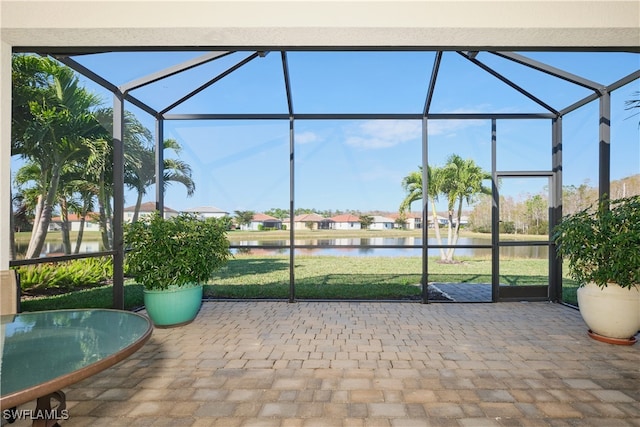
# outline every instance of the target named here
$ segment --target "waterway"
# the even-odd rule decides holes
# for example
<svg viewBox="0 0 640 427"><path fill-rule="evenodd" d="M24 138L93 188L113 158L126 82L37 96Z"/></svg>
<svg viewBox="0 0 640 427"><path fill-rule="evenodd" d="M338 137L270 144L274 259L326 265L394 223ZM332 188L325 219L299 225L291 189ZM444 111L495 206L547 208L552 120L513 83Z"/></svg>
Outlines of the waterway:
<svg viewBox="0 0 640 427"><path fill-rule="evenodd" d="M395 257L422 256L422 248L405 248L401 246L422 246L422 238L412 237L375 237L371 238L352 238L295 240L295 245L308 246L313 248L301 248L296 250L296 254L320 256L374 256ZM238 250L242 252L248 252L256 254L289 254L289 240L270 240L266 241L256 240L250 241L244 240L242 241L231 241L232 246L261 246L269 248ZM509 257L543 259L548 259L548 246L507 246L501 247L500 252L501 257ZM489 257L491 253L491 248L482 248L458 247L455 251L456 256L475 257ZM469 238L460 237L457 243L458 246L491 246L491 239ZM439 248L430 248L427 256L439 256ZM434 238L428 238L427 245L437 245L438 241ZM370 245L381 246L399 246L396 248L369 248ZM442 245L447 245L447 240L443 239Z"/></svg>
<svg viewBox="0 0 640 427"><path fill-rule="evenodd" d="M422 248L405 248L401 246L422 246L422 238L416 237L373 237L367 238L305 239L295 240L295 245L306 246L296 250L296 254L319 256L394 257L422 257ZM239 252L263 255L289 254L289 240L232 240L230 245L240 247L240 249L233 249L234 254ZM507 246L500 249L501 257L509 257L543 259L548 259L548 246ZM456 257L489 257L491 253L491 248L478 248L458 247L455 251ZM458 246L486 246L491 245L491 239L461 237L458 241ZM47 243L43 249L43 256L52 256L63 255L62 243ZM80 250L81 254L102 251L101 242L84 240ZM439 256L439 249L431 247L428 251L428 256ZM18 246L18 253L25 253L27 244ZM436 238L430 238L427 245L437 245ZM390 248L369 248L370 245L383 246L398 246ZM251 246L261 246L261 249L250 249ZM447 245L446 238L442 244Z"/></svg>

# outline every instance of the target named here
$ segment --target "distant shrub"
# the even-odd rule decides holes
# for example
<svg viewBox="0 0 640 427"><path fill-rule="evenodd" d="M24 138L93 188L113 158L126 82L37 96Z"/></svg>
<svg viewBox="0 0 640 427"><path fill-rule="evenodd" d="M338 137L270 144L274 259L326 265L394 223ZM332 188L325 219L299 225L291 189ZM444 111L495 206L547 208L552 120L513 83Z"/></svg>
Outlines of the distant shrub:
<svg viewBox="0 0 640 427"><path fill-rule="evenodd" d="M514 221L505 221L500 223L499 228L499 232L501 233L510 234L514 234L516 230Z"/></svg>

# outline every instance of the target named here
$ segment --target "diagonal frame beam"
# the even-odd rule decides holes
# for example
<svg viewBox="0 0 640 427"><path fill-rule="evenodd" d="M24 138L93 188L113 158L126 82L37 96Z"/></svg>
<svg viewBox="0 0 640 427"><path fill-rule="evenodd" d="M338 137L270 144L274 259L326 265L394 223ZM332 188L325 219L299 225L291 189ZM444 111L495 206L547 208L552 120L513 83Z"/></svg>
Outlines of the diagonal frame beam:
<svg viewBox="0 0 640 427"><path fill-rule="evenodd" d="M160 111L158 115L163 115L174 108L211 86L220 80L243 66L254 59L258 57L264 56L264 52L256 52L246 58L223 72L207 82Z"/></svg>
<svg viewBox="0 0 640 427"><path fill-rule="evenodd" d="M533 60L524 56L511 52L497 51L499 52L488 52L495 55L534 69L550 75L595 91L601 91L604 86L601 84L587 79L541 62Z"/></svg>
<svg viewBox="0 0 640 427"><path fill-rule="evenodd" d="M120 90L125 94L132 90L134 90L147 85L191 69L228 55L234 53L233 51L217 51L215 52L211 52L193 59L167 68L135 80L120 86Z"/></svg>
<svg viewBox="0 0 640 427"><path fill-rule="evenodd" d="M87 68L73 59L68 57L56 57L56 60L66 65L109 91L113 94L122 94L124 100L129 102L154 117L159 113L151 107L137 98L127 93L123 93L118 87L101 76Z"/></svg>
<svg viewBox="0 0 640 427"><path fill-rule="evenodd" d="M539 105L556 115L560 115L558 111L543 101L521 87L515 83L505 77L501 74L491 68L478 60L474 57L467 55L462 52L457 52L462 56L476 65L482 69L500 80L509 86L522 94Z"/></svg>
<svg viewBox="0 0 640 427"><path fill-rule="evenodd" d="M434 93L437 78L442 57L443 51L438 51L435 57L429 84L426 98L423 111L423 116L427 116L429 112Z"/></svg>

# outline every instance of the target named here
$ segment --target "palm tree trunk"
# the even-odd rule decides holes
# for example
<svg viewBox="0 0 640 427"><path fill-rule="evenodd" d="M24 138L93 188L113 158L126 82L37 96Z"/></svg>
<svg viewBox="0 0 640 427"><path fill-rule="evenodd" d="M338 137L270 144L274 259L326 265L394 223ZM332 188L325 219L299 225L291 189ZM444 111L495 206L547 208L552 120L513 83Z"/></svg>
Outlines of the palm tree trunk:
<svg viewBox="0 0 640 427"><path fill-rule="evenodd" d="M449 208L448 213L448 227L447 244L451 246L453 239L453 225L452 227L453 219L453 210ZM452 248L448 248L446 251L446 261L450 263L453 259L453 253Z"/></svg>
<svg viewBox="0 0 640 427"><path fill-rule="evenodd" d="M43 248L51 220L59 179L59 172L58 168L54 168L49 188L45 194L43 206L38 219L37 224L32 233L31 239L27 251L26 258L30 258L39 257Z"/></svg>
<svg viewBox="0 0 640 427"><path fill-rule="evenodd" d="M435 200L431 197L432 213L434 223L434 227L436 240L438 245L442 246L442 240L440 232ZM440 247L439 249L440 255L440 261L446 261L446 256L444 248Z"/></svg>
<svg viewBox="0 0 640 427"><path fill-rule="evenodd" d="M99 221L102 240L102 243L105 250L111 249L109 234L110 230L110 225L107 214L109 201L109 198L107 194L105 181L104 176L102 172L99 181L99 193L98 197L99 215Z"/></svg>
<svg viewBox="0 0 640 427"><path fill-rule="evenodd" d="M37 223L37 227L33 229L27 250L26 258L38 258L42 252L42 248L44 247L44 242L47 237L47 233L49 229L49 225L51 222L51 215L53 211L53 203L45 203L39 216L39 220Z"/></svg>
<svg viewBox="0 0 640 427"><path fill-rule="evenodd" d="M134 214L131 222L134 223L138 220L139 213L142 201L143 195L142 191L138 191L137 195L136 206L135 204Z"/></svg>
<svg viewBox="0 0 640 427"><path fill-rule="evenodd" d="M87 216L89 212L92 208L93 193L84 193L82 198L83 202L82 207L79 213L80 217L80 223L78 233L76 240L75 247L73 253L77 255L80 251L81 244L83 239L84 230Z"/></svg>
<svg viewBox="0 0 640 427"><path fill-rule="evenodd" d="M46 195L40 194L38 197L35 210L33 226L28 247L24 258L33 258L36 251L37 243L39 239L38 234L41 233L41 225L44 209L45 211L45 203ZM39 257L39 252L37 252Z"/></svg>
<svg viewBox="0 0 640 427"><path fill-rule="evenodd" d="M80 250L80 248L83 238L83 234L85 226L85 222L86 212L83 212L83 216L80 220L80 222L78 234L76 240L75 247L73 252L74 254L78 254Z"/></svg>
<svg viewBox="0 0 640 427"><path fill-rule="evenodd" d="M66 199L61 199L60 202L61 224L61 229L63 248L65 254L70 254L71 252L70 229L70 225L68 215L68 208L67 204Z"/></svg>
<svg viewBox="0 0 640 427"><path fill-rule="evenodd" d="M457 216L456 224L453 235L453 239L451 243L452 246L458 245L457 244L459 237L460 224L461 220L462 206L462 199L460 199L459 202ZM455 249L454 247L448 249L448 260L453 261Z"/></svg>
<svg viewBox="0 0 640 427"><path fill-rule="evenodd" d="M29 243L28 248L32 246L35 239L35 232L39 229L39 225L41 220L42 212L44 209L44 205L45 195L40 194L37 198L35 208L33 224ZM26 258L30 258L26 255L25 256Z"/></svg>

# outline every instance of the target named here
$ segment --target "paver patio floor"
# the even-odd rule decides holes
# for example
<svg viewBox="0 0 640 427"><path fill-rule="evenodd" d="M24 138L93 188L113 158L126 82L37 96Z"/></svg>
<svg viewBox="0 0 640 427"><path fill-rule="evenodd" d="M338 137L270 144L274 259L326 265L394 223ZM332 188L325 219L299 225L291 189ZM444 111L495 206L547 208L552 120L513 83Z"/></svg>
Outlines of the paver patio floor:
<svg viewBox="0 0 640 427"><path fill-rule="evenodd" d="M591 340L578 311L552 303L453 304L326 302L215 302L205 302L195 322L180 328L155 329L152 338L139 352L113 367L66 390L70 418L59 423L63 426L279 426L283 427L380 426L388 427L445 426L473 427L496 426L640 426L640 346L615 346ZM23 420L13 425L27 425Z"/></svg>

